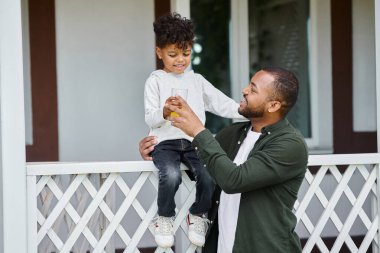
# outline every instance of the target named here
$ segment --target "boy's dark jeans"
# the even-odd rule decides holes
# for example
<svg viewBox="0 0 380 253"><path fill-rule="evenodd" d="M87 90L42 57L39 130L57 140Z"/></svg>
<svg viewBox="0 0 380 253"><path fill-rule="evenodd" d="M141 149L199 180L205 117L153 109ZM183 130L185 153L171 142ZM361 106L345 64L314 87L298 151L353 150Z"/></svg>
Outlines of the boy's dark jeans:
<svg viewBox="0 0 380 253"><path fill-rule="evenodd" d="M159 171L159 181L158 198L157 202L158 206L158 215L161 216L170 217L175 216L175 206L174 196L181 182L180 162L184 163L191 171L194 175L196 183L196 199L189 211L192 214L206 214L211 206L211 201L215 185L214 181L209 174L206 169L201 163L195 151L191 145L190 141L183 139L177 139L175 140L169 140L161 142L154 147L154 151L152 153L153 162Z"/></svg>

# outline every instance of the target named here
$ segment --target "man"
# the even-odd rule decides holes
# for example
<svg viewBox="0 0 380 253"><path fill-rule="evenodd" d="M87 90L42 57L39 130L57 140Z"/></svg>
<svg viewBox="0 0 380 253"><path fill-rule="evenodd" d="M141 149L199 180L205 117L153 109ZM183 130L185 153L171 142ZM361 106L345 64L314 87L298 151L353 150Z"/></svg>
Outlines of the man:
<svg viewBox="0 0 380 253"><path fill-rule="evenodd" d="M243 89L243 98L240 104L239 113L249 119L250 122L235 123L224 129L215 137L207 130L182 98L176 97L182 108L174 105L166 105L170 110L176 112L182 116L175 118L170 118L172 125L179 128L187 134L195 138L192 143L199 157L218 186L214 198L214 204L209 214L211 224L204 248L203 253L213 252L224 253L296 253L301 252L300 240L295 232L296 218L292 211L299 188L303 180L307 165L307 147L301 134L291 126L285 117L296 102L298 94L298 81L294 74L281 68L264 68L253 76L248 86ZM140 152L143 158L147 160L154 138L144 138L140 143Z"/></svg>

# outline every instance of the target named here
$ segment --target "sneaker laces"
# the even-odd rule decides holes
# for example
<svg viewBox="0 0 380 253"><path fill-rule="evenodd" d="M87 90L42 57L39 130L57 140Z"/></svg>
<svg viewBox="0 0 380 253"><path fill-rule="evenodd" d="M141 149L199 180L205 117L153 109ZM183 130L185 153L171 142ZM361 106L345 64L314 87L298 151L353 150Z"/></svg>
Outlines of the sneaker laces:
<svg viewBox="0 0 380 253"><path fill-rule="evenodd" d="M208 228L210 222L211 221L206 218L195 215L190 215L192 216L191 219L193 229L198 233L202 234L206 234L206 232Z"/></svg>
<svg viewBox="0 0 380 253"><path fill-rule="evenodd" d="M172 235L173 233L173 227L174 217L169 217L159 216L155 218L154 217L153 224L155 225L155 229L157 233L165 235Z"/></svg>

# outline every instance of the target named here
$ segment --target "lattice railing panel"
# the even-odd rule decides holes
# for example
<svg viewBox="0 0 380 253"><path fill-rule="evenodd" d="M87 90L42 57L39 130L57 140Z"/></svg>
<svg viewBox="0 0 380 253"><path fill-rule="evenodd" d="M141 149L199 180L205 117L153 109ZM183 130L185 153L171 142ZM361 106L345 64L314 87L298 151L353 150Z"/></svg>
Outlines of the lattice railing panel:
<svg viewBox="0 0 380 253"><path fill-rule="evenodd" d="M124 252L138 252L142 242L150 241L154 246L152 222L157 212L156 203L158 184L156 169L151 162L120 162L116 163L74 163L70 164L60 163L51 164L47 163L29 164L28 169L29 234L29 242L36 247L34 252L115 252L115 248L125 248ZM344 246L351 252L378 252L379 244L378 192L380 187L376 183L379 177L379 157L376 153L364 155L348 155L310 156L309 165L320 167L314 175L308 169L294 210L298 223L296 230L303 237L309 237L302 252L339 252ZM195 198L195 185L183 171L183 181L180 187L181 197L176 199L178 209L175 223L176 237L186 238L176 245L176 252L193 253L198 249L187 240L187 226L185 220L188 210ZM333 245L325 243L323 237L331 237L331 232L336 239ZM353 239L359 233L364 239L359 243ZM155 252L173 252L173 250L157 248Z"/></svg>
<svg viewBox="0 0 380 253"><path fill-rule="evenodd" d="M152 221L156 215L157 209L156 196L152 198L148 208L144 208L137 197L143 187L150 185L154 190L153 195L157 194L158 182L157 174L153 172L154 168L150 171L132 172L128 174L138 174L137 178L130 186L124 179L121 173L107 173L102 182L98 174L50 175L38 176L35 187L37 202L37 236L38 252L112 252L106 248L108 244L115 239L115 234L124 244L125 252L139 252L138 245L146 232L150 233L153 239L153 232ZM184 192L186 197L176 210L177 214L174 224L176 234L180 233L187 234L187 226L185 220L188 210L195 199L195 185L183 171L183 181L180 187L180 191ZM123 224L128 224L128 213L132 210L139 216L139 221L135 230L131 232ZM114 197L116 190L122 202L118 203L114 200L110 202L107 195L111 192ZM196 247L188 242L187 252L195 252ZM173 252L173 249L162 249L158 248L155 252ZM107 221L102 223L102 218Z"/></svg>
<svg viewBox="0 0 380 253"><path fill-rule="evenodd" d="M316 247L322 252L339 252L344 243L350 252L366 252L372 245L378 248L378 217L371 214L371 209L367 207L373 199L377 202L377 188L376 181L378 174L377 165L373 164L367 165L356 165L338 166L321 166L316 174L313 174L308 170L305 176L305 183L308 189L304 196L295 202L295 213L299 222L298 226L303 225L309 233L309 237L306 244L303 249L303 252L310 252ZM329 249L322 239L324 230L327 224L333 225L338 235L332 247ZM360 223L362 227L366 230L365 238L358 247L352 237L356 235L351 233L354 223ZM315 208L308 210L313 198L316 199L323 208L319 214L318 219L312 219L309 217L311 212L314 216L318 212ZM323 181L326 177L330 177L335 180L335 184L329 184L329 187L334 186L332 194L325 194L323 185ZM337 211L338 205L346 206L346 210ZM354 192L350 186L350 182L356 188ZM346 216L341 214L347 212ZM312 220L317 220L313 224ZM367 204L365 209L364 203ZM358 182L363 184L358 185Z"/></svg>

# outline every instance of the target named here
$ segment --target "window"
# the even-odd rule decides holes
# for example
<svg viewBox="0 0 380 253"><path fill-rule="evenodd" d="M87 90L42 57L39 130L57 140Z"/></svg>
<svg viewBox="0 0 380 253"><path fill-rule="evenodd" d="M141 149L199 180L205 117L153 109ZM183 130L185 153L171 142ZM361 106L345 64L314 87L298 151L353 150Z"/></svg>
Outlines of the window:
<svg viewBox="0 0 380 253"><path fill-rule="evenodd" d="M193 48L192 63L192 67L195 72L201 74L212 84L228 96L231 97L230 70L229 47L230 49L229 40L230 6L230 1L211 0L207 1L197 0L190 0L191 19L195 22L195 29L196 41ZM221 129L231 123L231 120L223 118L207 112L206 126L211 132L216 133Z"/></svg>
<svg viewBox="0 0 380 253"><path fill-rule="evenodd" d="M290 122L303 133L306 138L311 138L311 116L310 105L309 58L308 51L309 47L308 36L309 10L309 0L286 0L281 1L273 0L249 0L249 51L250 73L251 75L266 66L280 66L292 71L297 75L300 85L299 95L297 103L287 116Z"/></svg>
<svg viewBox="0 0 380 253"><path fill-rule="evenodd" d="M304 134L311 153L330 153L332 149L332 87L331 64L331 39L330 0L252 0L224 1L210 0L206 1L196 0L190 0L190 7L191 18L195 21L196 29L197 43L201 46L201 50L194 48L193 69L207 78L213 85L238 101L241 97L241 91L248 83L252 74L263 66L273 65L285 67L295 72L300 80L300 92L298 101L295 107L288 116L289 120ZM215 132L229 123L228 120L208 116L206 126Z"/></svg>

